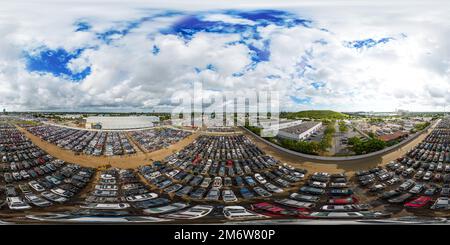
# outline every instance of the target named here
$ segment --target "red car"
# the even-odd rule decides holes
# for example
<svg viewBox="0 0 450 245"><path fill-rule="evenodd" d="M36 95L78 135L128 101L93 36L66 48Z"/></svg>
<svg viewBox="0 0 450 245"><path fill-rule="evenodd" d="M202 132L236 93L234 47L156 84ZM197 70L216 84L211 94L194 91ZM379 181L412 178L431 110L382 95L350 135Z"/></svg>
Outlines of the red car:
<svg viewBox="0 0 450 245"><path fill-rule="evenodd" d="M263 203L252 204L251 207L252 210L255 211L263 212L264 215L275 217L288 215L289 216L296 216L300 213L298 211L290 210L265 202L261 202Z"/></svg>
<svg viewBox="0 0 450 245"><path fill-rule="evenodd" d="M261 210L268 211L274 213L279 213L285 210L285 209L280 207L266 202L262 202L262 203L253 204L251 205L252 209L257 210Z"/></svg>
<svg viewBox="0 0 450 245"><path fill-rule="evenodd" d="M432 198L428 196L421 196L405 204L404 206L410 208L420 208L426 206L430 201L431 203Z"/></svg>
<svg viewBox="0 0 450 245"><path fill-rule="evenodd" d="M358 202L358 200L354 197L348 197L346 198L333 198L329 200L329 204L339 205L354 204Z"/></svg>

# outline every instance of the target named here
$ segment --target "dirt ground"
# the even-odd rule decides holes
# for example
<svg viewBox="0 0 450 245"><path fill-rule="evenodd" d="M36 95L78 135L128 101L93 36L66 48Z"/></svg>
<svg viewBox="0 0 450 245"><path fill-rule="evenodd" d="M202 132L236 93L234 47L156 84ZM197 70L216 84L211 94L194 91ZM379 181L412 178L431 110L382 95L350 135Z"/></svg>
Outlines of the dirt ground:
<svg viewBox="0 0 450 245"><path fill-rule="evenodd" d="M324 163L319 161L315 162L308 159L303 159L297 156L292 156L281 151L267 144L256 137L245 131L241 131L248 137L259 147L269 155L282 162L290 164L295 167L307 169L310 173L317 172L339 173L344 172L351 174L359 170L366 170L381 165L381 166L404 155L408 151L425 139L428 134L433 130L430 129L412 141L395 151L386 154L382 156L375 157L358 160L348 161L340 163Z"/></svg>
<svg viewBox="0 0 450 245"><path fill-rule="evenodd" d="M34 135L22 128L18 127L20 131L26 135L32 142L49 154L59 159L61 159L67 162L78 164L82 166L91 167L95 168L107 165L111 165L112 167L123 168L136 168L142 165L151 163L152 161L161 160L170 155L182 149L194 140L198 136L198 132L196 132L182 140L165 148L155 151L149 153L145 153L139 150L134 154L119 156L114 156L110 157L104 156L94 156L82 154L77 155L72 151L63 149L55 145L45 141Z"/></svg>
<svg viewBox="0 0 450 245"><path fill-rule="evenodd" d="M119 156L114 157L81 155L76 155L71 151L62 149L35 136L28 132L23 128L19 128L32 142L53 156L68 162L90 167L100 167L109 164L113 167L122 168L135 168L141 165L150 163L155 160L162 160L167 156L180 150L190 143L202 133L197 132L175 144L163 149L149 153L139 152L132 155L119 157ZM403 155L409 150L419 143L430 133L432 129L430 129L418 137L398 150L388 153L384 156L349 162L335 163L312 162L296 156L292 156L276 149L245 131L240 132L247 136L259 147L267 154L274 157L282 162L288 163L296 167L307 169L309 173L318 172L327 172L332 173L345 172L349 175L358 170L367 169L380 165L383 165ZM0 218L18 223L41 223L38 221L31 221L25 218L23 214L38 214L44 211L40 209L34 209L23 212L16 212L8 210L3 210L0 214ZM89 185L83 191L78 197L76 201L69 206L56 206L49 209L45 209L45 212L57 212L72 211L78 209L80 201L84 200L88 192L91 191L95 181L91 181ZM361 201L368 202L375 198L364 195L365 191L359 189L358 196ZM412 214L403 209L395 213L395 217L411 215ZM149 184L139 173L139 176L144 183ZM383 209L384 205L376 208ZM219 135L223 135L227 133L219 133ZM210 135L214 133L206 133ZM434 215L441 215L437 213Z"/></svg>
<svg viewBox="0 0 450 245"><path fill-rule="evenodd" d="M103 156L93 156L81 154L77 155L73 152L69 150L64 150L53 144L49 143L30 133L23 128L19 128L31 141L54 157L61 159L67 162L75 163L83 166L92 167L99 167L110 164L112 167L123 168L135 168L141 165L146 164L158 160L162 160L166 157L182 149L190 143L202 133L198 131L184 139L168 147L153 152L147 153L138 150L136 154L109 157ZM239 131L247 136L259 147L268 154L283 162L288 163L296 167L307 169L310 173L317 172L323 172L336 173L345 172L350 174L356 171L375 167L379 165L383 165L402 156L409 150L419 143L433 130L429 129L414 140L397 150L386 154L382 156L375 157L359 160L350 161L339 163L325 163L318 161L311 161L300 157L287 154L269 145L245 131ZM207 135L225 135L231 133L214 133L208 132Z"/></svg>

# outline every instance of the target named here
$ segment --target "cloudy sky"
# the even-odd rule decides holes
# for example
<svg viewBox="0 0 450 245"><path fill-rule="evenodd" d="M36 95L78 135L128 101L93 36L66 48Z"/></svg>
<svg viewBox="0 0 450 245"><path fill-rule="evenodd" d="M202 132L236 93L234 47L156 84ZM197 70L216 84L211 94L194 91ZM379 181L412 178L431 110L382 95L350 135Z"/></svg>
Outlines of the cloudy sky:
<svg viewBox="0 0 450 245"><path fill-rule="evenodd" d="M450 17L450 3L445 1L422 4L411 1L398 1L394 4L370 1L286 1L218 0L210 1L180 0L140 1L88 0L7 1L0 4L0 106L8 110L129 111L168 110L176 105L177 92L190 90L194 83L202 82L205 95L210 96L230 91L237 96L244 96L256 90L279 91L281 110L330 109L341 111L392 111L396 109L405 109L413 111L440 111L450 102Z"/></svg>

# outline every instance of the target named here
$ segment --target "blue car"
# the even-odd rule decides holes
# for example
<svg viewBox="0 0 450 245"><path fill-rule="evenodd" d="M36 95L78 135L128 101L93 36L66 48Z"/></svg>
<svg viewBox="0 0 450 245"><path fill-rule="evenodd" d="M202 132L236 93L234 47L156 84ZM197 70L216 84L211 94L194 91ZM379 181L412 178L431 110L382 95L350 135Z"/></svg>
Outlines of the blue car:
<svg viewBox="0 0 450 245"><path fill-rule="evenodd" d="M245 176L244 178L248 185L251 186L255 186L256 184L256 182L249 176Z"/></svg>
<svg viewBox="0 0 450 245"><path fill-rule="evenodd" d="M235 178L236 185L239 186L243 186L244 184L242 177L238 176Z"/></svg>
<svg viewBox="0 0 450 245"><path fill-rule="evenodd" d="M250 199L254 197L255 196L250 190L245 187L244 187L240 189L240 192L241 196L245 199Z"/></svg>

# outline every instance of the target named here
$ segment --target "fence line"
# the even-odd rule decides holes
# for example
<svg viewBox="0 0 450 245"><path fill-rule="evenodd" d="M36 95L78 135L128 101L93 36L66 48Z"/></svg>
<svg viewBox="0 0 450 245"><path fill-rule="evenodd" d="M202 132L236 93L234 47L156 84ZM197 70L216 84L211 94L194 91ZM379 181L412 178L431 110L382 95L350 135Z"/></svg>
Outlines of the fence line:
<svg viewBox="0 0 450 245"><path fill-rule="evenodd" d="M406 139L394 145L375 152L370 153L361 155L350 156L334 157L319 156L302 153L287 149L269 141L261 137L245 127L240 127L242 128L265 143L279 150L288 154L303 158L307 160L312 160L312 161L316 160L326 163L334 163L346 161L360 160L367 159L380 156L391 152L399 149L405 145L409 143L436 125L441 120L437 120L437 122L420 131L408 136Z"/></svg>

